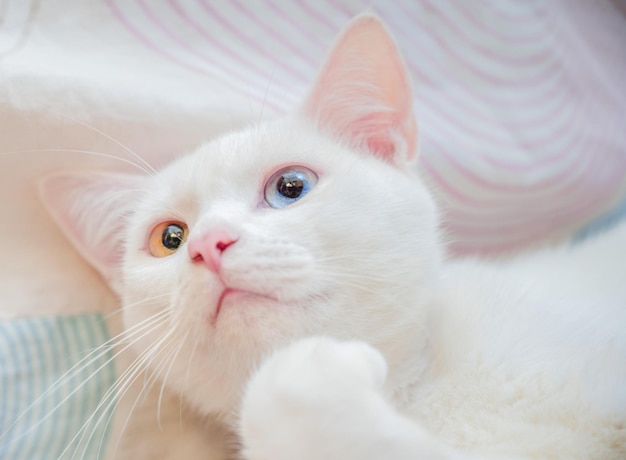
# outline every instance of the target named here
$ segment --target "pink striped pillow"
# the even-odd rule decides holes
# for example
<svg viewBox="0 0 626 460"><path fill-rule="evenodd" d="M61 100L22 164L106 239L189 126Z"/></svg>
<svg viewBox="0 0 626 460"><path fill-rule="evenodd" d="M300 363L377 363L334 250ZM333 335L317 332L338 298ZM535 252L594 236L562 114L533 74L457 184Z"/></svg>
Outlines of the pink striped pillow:
<svg viewBox="0 0 626 460"><path fill-rule="evenodd" d="M551 2L419 0L378 1L373 6L396 36L415 81L415 105L421 127L422 167L438 192L444 211L444 222L454 253L501 253L568 234L610 207L623 194L626 174L626 95L623 84L626 73L626 25L614 4L607 0L593 2L556 0ZM297 0L277 3L268 0L223 2L203 0L148 2L144 0L106 0L117 19L140 42L175 65L216 78L252 100L262 101L268 112L280 113L296 105L301 99L333 37L350 18L372 4L365 0L312 2Z"/></svg>

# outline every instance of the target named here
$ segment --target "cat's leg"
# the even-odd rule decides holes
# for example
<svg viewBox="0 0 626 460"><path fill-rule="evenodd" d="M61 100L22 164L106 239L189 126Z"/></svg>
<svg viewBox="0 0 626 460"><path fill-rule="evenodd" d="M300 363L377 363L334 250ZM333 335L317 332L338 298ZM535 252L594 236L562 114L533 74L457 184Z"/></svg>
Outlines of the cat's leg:
<svg viewBox="0 0 626 460"><path fill-rule="evenodd" d="M382 388L386 375L386 364L381 354L363 342L341 342L326 338L312 338L299 341L272 356L252 379L247 389L243 403L240 424L244 458L248 460L317 460L321 459L360 460L391 458L398 460L432 459L465 460L471 458L454 451L432 437L417 424L397 412L383 397Z"/></svg>

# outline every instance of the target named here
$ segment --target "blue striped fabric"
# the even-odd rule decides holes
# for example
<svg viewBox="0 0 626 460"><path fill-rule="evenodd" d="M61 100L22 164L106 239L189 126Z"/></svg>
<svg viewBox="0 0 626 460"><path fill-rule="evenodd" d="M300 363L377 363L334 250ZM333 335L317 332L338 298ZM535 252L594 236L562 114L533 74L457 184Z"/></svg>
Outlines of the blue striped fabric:
<svg viewBox="0 0 626 460"><path fill-rule="evenodd" d="M76 437L116 378L110 350L101 348L89 356L90 351L102 346L108 339L106 324L102 316L97 314L84 315L23 319L0 322L0 458L13 460L82 459L97 459L103 456L99 451L101 445L106 446L108 412L98 411L95 420L103 415L99 424L87 424L84 438Z"/></svg>

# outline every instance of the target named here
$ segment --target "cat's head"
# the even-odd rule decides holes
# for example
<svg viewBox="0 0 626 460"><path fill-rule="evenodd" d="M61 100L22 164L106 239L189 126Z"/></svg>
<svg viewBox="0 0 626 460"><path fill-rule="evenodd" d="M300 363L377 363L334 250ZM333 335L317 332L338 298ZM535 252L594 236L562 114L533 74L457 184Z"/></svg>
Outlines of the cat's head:
<svg viewBox="0 0 626 460"><path fill-rule="evenodd" d="M418 334L423 312L419 307L437 273L440 256L436 233L436 213L431 199L415 171L417 149L411 90L404 64L392 38L376 18L364 14L353 21L338 40L303 106L293 115L212 141L152 176L63 173L47 177L42 186L43 199L76 246L120 294L124 307L124 324L137 352L144 353L152 369L203 411L226 411L235 406L247 377L266 353L294 339L313 334L365 340L381 349L390 359L404 336Z"/></svg>

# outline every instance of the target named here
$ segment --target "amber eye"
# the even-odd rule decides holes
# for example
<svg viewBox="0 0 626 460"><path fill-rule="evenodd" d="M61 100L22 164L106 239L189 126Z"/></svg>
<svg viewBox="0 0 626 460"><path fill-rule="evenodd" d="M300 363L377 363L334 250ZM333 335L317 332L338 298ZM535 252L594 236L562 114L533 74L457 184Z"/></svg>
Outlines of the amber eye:
<svg viewBox="0 0 626 460"><path fill-rule="evenodd" d="M152 231L150 235L149 242L150 252L153 257L164 257L172 254L177 251L179 247L183 244L187 236L188 228L183 222L165 222L156 226Z"/></svg>

